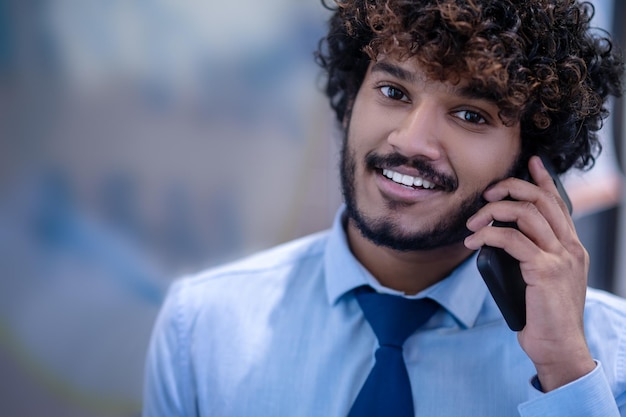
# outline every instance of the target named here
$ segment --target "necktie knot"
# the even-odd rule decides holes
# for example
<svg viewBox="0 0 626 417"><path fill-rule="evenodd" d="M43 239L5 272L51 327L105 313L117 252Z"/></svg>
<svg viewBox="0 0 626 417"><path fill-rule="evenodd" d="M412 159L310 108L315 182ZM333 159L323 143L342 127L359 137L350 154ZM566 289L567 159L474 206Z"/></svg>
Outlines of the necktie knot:
<svg viewBox="0 0 626 417"><path fill-rule="evenodd" d="M437 303L430 299L409 299L394 295L377 293L369 287L360 287L356 292L357 300L363 311L366 319L372 328L378 340L380 346L392 346L401 348L407 338L428 320L434 313L438 307Z"/></svg>

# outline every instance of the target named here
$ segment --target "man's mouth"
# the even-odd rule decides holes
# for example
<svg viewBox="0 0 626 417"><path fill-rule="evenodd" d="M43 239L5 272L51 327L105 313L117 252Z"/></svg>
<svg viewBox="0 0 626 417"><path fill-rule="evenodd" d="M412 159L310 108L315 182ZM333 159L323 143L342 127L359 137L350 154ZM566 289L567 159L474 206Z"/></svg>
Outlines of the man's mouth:
<svg viewBox="0 0 626 417"><path fill-rule="evenodd" d="M398 153L393 153L386 155L380 155L373 153L366 155L366 168L373 171L398 184L415 189L434 191L452 192L457 189L458 184L455 178L449 175L446 175L437 170L427 161L420 159L410 159Z"/></svg>
<svg viewBox="0 0 626 417"><path fill-rule="evenodd" d="M397 172L390 169L383 169L382 174L394 182L409 187L421 187L425 189L432 189L437 188L435 184L423 178L408 175Z"/></svg>

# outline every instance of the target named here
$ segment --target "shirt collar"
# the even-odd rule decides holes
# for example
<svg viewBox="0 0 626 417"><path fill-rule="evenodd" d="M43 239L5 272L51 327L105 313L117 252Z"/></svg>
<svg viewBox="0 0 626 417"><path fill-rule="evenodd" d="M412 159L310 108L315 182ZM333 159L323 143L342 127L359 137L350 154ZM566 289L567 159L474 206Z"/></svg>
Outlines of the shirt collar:
<svg viewBox="0 0 626 417"><path fill-rule="evenodd" d="M486 287L476 267L476 253L462 263L445 279L415 295L409 298L419 298L428 297L436 301L444 308L465 328L473 327L481 310L488 292ZM345 206L336 214L327 244L324 258L326 287L329 304L335 304L344 295L355 288L364 285L370 285L380 292L398 294L398 292L382 286L359 262L350 251L345 231Z"/></svg>

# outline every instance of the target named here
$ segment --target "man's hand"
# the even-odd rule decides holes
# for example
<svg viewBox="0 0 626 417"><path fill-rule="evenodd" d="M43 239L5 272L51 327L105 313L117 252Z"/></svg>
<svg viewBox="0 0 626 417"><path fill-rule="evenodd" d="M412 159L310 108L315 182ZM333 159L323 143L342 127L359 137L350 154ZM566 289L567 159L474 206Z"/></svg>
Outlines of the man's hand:
<svg viewBox="0 0 626 417"><path fill-rule="evenodd" d="M501 248L520 261L520 266L526 285L526 326L518 335L519 343L535 365L543 390L547 392L580 378L593 370L595 365L587 346L584 332L583 317L589 261L588 253L579 240L565 204L560 197L552 179L539 158L535 156L529 160L529 169L532 177L537 185L514 178L505 179L486 190L484 196L489 203L468 220L467 227L475 233L465 240L466 247L476 250L485 245ZM505 222L516 222L519 229L494 227L488 227L493 220ZM502 200L509 196L516 201Z"/></svg>

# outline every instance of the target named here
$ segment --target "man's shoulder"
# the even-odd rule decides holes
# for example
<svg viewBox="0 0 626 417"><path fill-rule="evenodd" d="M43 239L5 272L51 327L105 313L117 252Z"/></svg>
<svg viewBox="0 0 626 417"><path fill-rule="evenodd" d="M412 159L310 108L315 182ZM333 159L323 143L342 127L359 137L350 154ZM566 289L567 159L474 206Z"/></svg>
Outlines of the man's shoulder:
<svg viewBox="0 0 626 417"><path fill-rule="evenodd" d="M172 285L170 293L185 293L188 297L192 294L199 295L208 291L224 291L230 288L236 290L240 285L253 286L269 285L278 280L283 280L290 276L290 272L323 263L324 254L329 231L322 231L275 246L226 264L209 268L200 272L179 278Z"/></svg>
<svg viewBox="0 0 626 417"><path fill-rule="evenodd" d="M591 313L595 311L602 311L608 314L614 315L616 319L626 320L626 299L606 291L592 288L588 288L586 298L586 310Z"/></svg>
<svg viewBox="0 0 626 417"><path fill-rule="evenodd" d="M626 331L626 299L606 291L590 288L588 288L586 297L585 310L585 324L587 329L592 332L596 329L604 329L604 331L613 331L617 330L621 332Z"/></svg>
<svg viewBox="0 0 626 417"><path fill-rule="evenodd" d="M219 266L211 268L189 277L192 281L199 282L215 279L220 277L238 275L253 273L262 273L263 271L280 269L297 265L312 258L322 258L325 249L328 231L323 231L293 240L256 253L235 261Z"/></svg>
<svg viewBox="0 0 626 417"><path fill-rule="evenodd" d="M617 296L608 292L594 289L588 289L585 310L585 331L588 345L594 358L601 362L610 383L616 393L626 392L626 299Z"/></svg>

